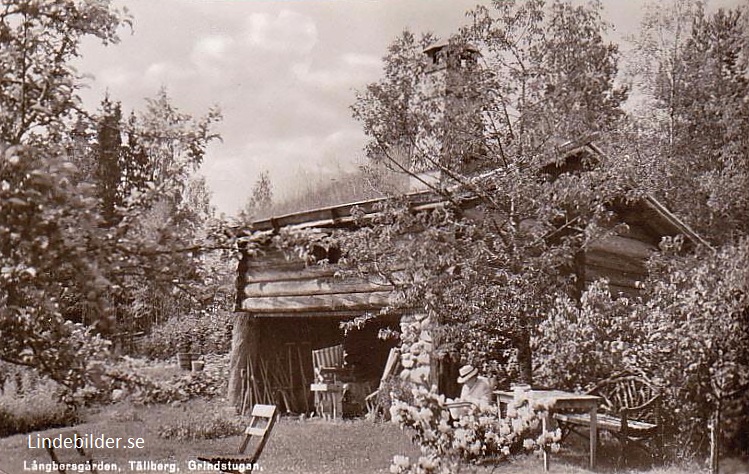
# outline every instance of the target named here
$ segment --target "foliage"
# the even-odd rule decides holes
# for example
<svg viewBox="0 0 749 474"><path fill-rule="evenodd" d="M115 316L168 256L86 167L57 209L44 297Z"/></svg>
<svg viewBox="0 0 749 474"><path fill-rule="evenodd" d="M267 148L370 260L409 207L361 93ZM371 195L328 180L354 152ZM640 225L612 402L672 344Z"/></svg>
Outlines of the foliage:
<svg viewBox="0 0 749 474"><path fill-rule="evenodd" d="M13 146L2 149L0 165L0 247L1 252L0 295L0 334L4 342L0 350L0 359L17 364L35 367L73 390L92 380L87 370L105 355L106 344L89 329L64 319L61 309L62 300L67 293L74 292L81 294L86 304L99 310L102 325L107 321L105 293L108 282L97 268L96 257L100 256L102 240L97 234L98 215L93 211L96 204L83 185L74 185L70 179L73 168L57 157L26 146Z"/></svg>
<svg viewBox="0 0 749 474"><path fill-rule="evenodd" d="M195 398L210 399L220 396L225 392L228 376L227 357L203 357L206 363L203 371L196 372L170 371L154 361L125 357L118 364L108 368L106 376L109 383L104 393L99 393L109 400L117 401L126 399L138 404L161 404L187 401Z"/></svg>
<svg viewBox="0 0 749 474"><path fill-rule="evenodd" d="M716 253L705 250L694 255L680 256L668 252L654 261L651 278L645 286L648 299L642 300L612 299L604 283L599 282L587 290L578 306L562 297L539 329L536 350L539 362L538 372L544 382L557 386L575 389L586 388L614 372L625 369L643 371L662 387L664 398L663 417L677 456L694 453L704 444L705 428L716 409L727 409L736 415L724 418L724 434L731 445L742 449L738 427L745 423L745 416L736 414L735 410L746 402L746 389L749 385L749 311L747 269L749 262L749 242L744 238L735 244L726 246Z"/></svg>
<svg viewBox="0 0 749 474"><path fill-rule="evenodd" d="M746 166L749 149L746 138L749 125L749 110L745 99L749 86L747 71L748 44L745 35L748 20L746 8L722 9L708 16L700 2L677 0L660 7L647 16L635 41L637 55L632 59L635 64L633 81L643 91L644 103L637 108L636 119L645 124L628 139L638 144L642 154L640 165L645 181L655 184L656 192L680 215L713 243L726 243L748 232L746 225L748 171Z"/></svg>
<svg viewBox="0 0 749 474"><path fill-rule="evenodd" d="M40 377L30 370L26 368L15 367L0 363L4 382L0 391L0 437L64 426L69 426L79 421L79 413L66 404L60 401L60 387L51 380Z"/></svg>
<svg viewBox="0 0 749 474"><path fill-rule="evenodd" d="M96 38L105 44L118 42L117 30L124 23L130 23L127 13L115 9L108 0L83 1L79 0L18 0L4 3L0 11L0 79L2 93L0 97L0 144L6 146L24 143L34 145L46 144L53 136L58 138L65 121L81 103L75 92L79 88L78 75L70 63L80 56L79 49L81 42L87 37Z"/></svg>
<svg viewBox="0 0 749 474"><path fill-rule="evenodd" d="M211 414L201 414L198 417L192 416L188 419L165 424L158 427L158 436L165 439L173 439L182 441L189 440L200 440L222 438L233 436L240 434L244 431L244 425L240 419L229 419Z"/></svg>
<svg viewBox="0 0 749 474"><path fill-rule="evenodd" d="M216 286L199 286L206 278L215 279L216 272L197 257L204 248L230 248L229 236L222 230L223 224L212 218L204 181L191 178L204 158L207 144L218 136L211 129L220 116L216 110L197 120L175 109L165 91L147 102L147 108L124 123L119 105L105 98L100 117L90 118L80 107L76 91L82 84L70 63L79 56L79 46L85 37L97 38L105 44L117 41L117 29L130 19L105 0L22 0L5 4L0 11L0 55L2 90L0 97L0 252L0 336L5 341L0 351L1 360L33 367L64 385L71 401L77 399L82 386L100 384L107 343L95 335L113 336L120 332L148 327L148 302L157 299L206 307L215 303ZM187 298L174 297L182 290Z"/></svg>
<svg viewBox="0 0 749 474"><path fill-rule="evenodd" d="M117 311L118 331L147 330L153 323L167 318L169 313L189 311L198 308L216 292L215 283L206 287L196 284L217 273L206 262L217 263L199 258L205 248L226 246L213 238L221 236L221 223L213 218L205 179L192 176L203 160L208 143L218 138L211 128L221 118L217 110L211 110L203 117L196 119L179 112L163 88L154 99L148 99L146 109L123 122L119 104L112 104L107 98L103 101L101 115L92 126L97 129L98 141L91 143L77 139L74 149L85 156L75 158L84 163L93 161L93 166L84 167L78 179L93 182L100 199L99 208L107 223L107 230L116 259L105 268L112 283L109 298ZM86 174L85 169L95 170Z"/></svg>
<svg viewBox="0 0 749 474"><path fill-rule="evenodd" d="M555 1L548 5L541 1L514 2L494 1L491 8L481 6L469 13L474 23L464 31L469 40L482 50L489 72L482 86L498 91L489 107L493 146L492 150L506 158L522 159L553 137L572 138L595 131L610 130L622 114L621 105L627 95L627 89L616 85L618 46L604 41L607 25L601 17L602 6L599 1L577 6L569 2Z"/></svg>
<svg viewBox="0 0 749 474"><path fill-rule="evenodd" d="M240 212L239 216L240 220L248 223L255 219L265 216L273 206L273 188L267 171L262 171L254 184L250 195L244 207Z"/></svg>
<svg viewBox="0 0 749 474"><path fill-rule="evenodd" d="M195 352L203 354L222 354L228 352L231 341L231 313L225 311L211 312L206 311L196 314L189 314L181 316L174 316L162 323L153 327L150 334L146 336L139 346L139 350L146 356L164 360L172 357L178 352Z"/></svg>
<svg viewBox="0 0 749 474"><path fill-rule="evenodd" d="M735 243L725 246L718 251L660 262L661 268L655 274L660 277L651 287L650 298L642 310L648 313L652 326L644 353L647 357L642 365L661 375L665 382L675 410L684 416L678 420L682 427L690 429L705 425L715 411L735 402L745 403L749 377L749 282L746 269L749 262L749 240L745 237ZM737 435L746 418L726 419L727 434ZM686 359L673 354L690 354Z"/></svg>
<svg viewBox="0 0 749 474"><path fill-rule="evenodd" d="M641 366L640 353L642 341L648 338L648 324L646 314L632 311L636 303L625 298L615 298L610 294L606 280L599 280L586 289L578 302L567 296L558 297L545 320L537 327L534 338L535 372L541 384L580 392L590 387L590 384L602 380L619 371L627 369L637 371Z"/></svg>

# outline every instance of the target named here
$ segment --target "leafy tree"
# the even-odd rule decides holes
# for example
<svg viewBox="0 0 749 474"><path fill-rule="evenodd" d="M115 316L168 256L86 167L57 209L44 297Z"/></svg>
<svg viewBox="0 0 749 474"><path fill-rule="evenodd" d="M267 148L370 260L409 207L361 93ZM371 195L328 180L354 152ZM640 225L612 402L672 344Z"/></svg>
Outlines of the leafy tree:
<svg viewBox="0 0 749 474"><path fill-rule="evenodd" d="M213 271L201 262L199 254L207 248L229 248L231 236L221 231L223 223L213 218L204 181L193 175L205 156L207 144L218 137L212 128L221 115L213 110L198 120L176 110L164 90L147 103L147 109L123 122L119 105L105 98L99 117L92 118L80 109L76 91L81 84L70 63L77 57L80 40L89 35L107 43L117 41L116 29L130 20L105 1L21 0L4 4L0 10L0 148L3 154L0 163L0 334L0 360L30 366L74 391L89 383L96 383L107 370L100 362L106 355L107 342L95 335L112 334L123 328L139 327L149 297L162 302L181 292L193 306L210 304L214 288L199 284Z"/></svg>
<svg viewBox="0 0 749 474"><path fill-rule="evenodd" d="M420 81L427 67L427 61L422 51L437 40L433 35L424 35L418 39L409 31L404 31L401 36L392 42L384 59L384 77L380 81L368 85L365 91L357 93L357 99L352 108L354 117L362 122L365 132L370 138L366 148L367 156L374 162L383 164L406 174L413 167L424 166L415 146L419 129L428 118L422 114L414 113L412 106L415 102L424 103L419 97L424 92L420 87Z"/></svg>
<svg viewBox="0 0 749 474"><path fill-rule="evenodd" d="M2 152L0 187L3 195L0 201L0 266L2 273L0 296L0 336L3 340L0 359L33 367L59 381L72 390L92 380L96 371L93 366L105 347L103 342L89 334L90 329L73 323L64 317L62 308L68 295L77 294L82 305L89 307L96 317L88 323L101 330L112 320L104 298L109 283L99 264L107 260L104 248L106 237L100 233L101 222L92 188L78 180L73 167L63 159L68 149L62 145L64 132L79 102L76 93L78 78L70 63L79 55L78 49L83 37L96 37L106 44L118 40L116 30L129 19L105 1L21 0L3 3L0 13L0 145Z"/></svg>
<svg viewBox="0 0 749 474"><path fill-rule="evenodd" d="M102 113L97 125L97 139L95 173L94 181L97 188L97 193L100 199L103 217L108 222L114 222L117 207L122 206L123 201L120 189L122 172L121 168L122 140L120 128L122 119L121 112L121 107L119 103L113 104L106 96L102 103Z"/></svg>
<svg viewBox="0 0 749 474"><path fill-rule="evenodd" d="M273 188L267 171L262 171L253 186L251 194L244 207L240 212L239 218L245 222L249 222L253 219L263 216L269 212L273 204Z"/></svg>
<svg viewBox="0 0 749 474"><path fill-rule="evenodd" d="M98 340L84 336L85 329L66 321L61 310L62 301L70 291L80 294L87 304L97 309L99 325L107 323L105 295L108 283L95 261L102 254L91 254L102 243L97 235L99 222L95 200L84 186L71 184L72 167L56 157L43 155L36 149L17 145L3 149L0 165L0 247L2 254L0 262L0 334L3 340L0 359L17 364L31 366L73 388L85 382L85 356L95 353L101 348Z"/></svg>
<svg viewBox="0 0 749 474"><path fill-rule="evenodd" d="M94 148L92 158L98 161L100 169L106 166L110 172L120 171L116 177L97 175L97 185L116 182L115 220L109 231L117 243L114 249L120 264L112 262L110 278L116 285L112 296L118 303L118 319L122 328L149 328L152 322L166 317L165 312L185 312L206 299L210 288L202 288L201 253L209 225L216 226L205 180L193 175L202 162L207 144L218 137L212 130L212 125L221 118L217 110L212 110L204 117L196 119L180 112L171 102L166 92L162 89L155 99L148 99L145 112L133 114L126 124L114 121L106 123L107 115L99 123L99 130L111 128L127 138L112 151L118 157L118 163L107 163L106 145L100 140Z"/></svg>
<svg viewBox="0 0 749 474"><path fill-rule="evenodd" d="M523 160L545 146L550 140L569 139L596 131L610 131L622 114L621 105L627 95L627 89L616 85L618 46L603 39L608 25L602 19L600 1L576 7L568 2L556 1L547 6L545 1L535 0L530 2L494 1L491 8L478 7L470 13L474 23L463 31L466 38L482 51L487 70L484 87L492 100L483 108L496 151L509 161Z"/></svg>
<svg viewBox="0 0 749 474"><path fill-rule="evenodd" d="M427 313L436 325L441 351L459 353L467 361L490 365L519 359L515 365L493 366L498 377L532 379L530 334L557 292L574 292L575 255L584 243L605 229L606 205L629 189L623 174L609 165L581 176L565 176L547 183L538 172L539 164L558 158L552 144L558 135L610 128L618 119L626 90L615 87L617 49L603 40L605 26L600 15L600 3L580 8L556 1L547 9L544 2L494 2L492 10L480 6L470 14L474 21L441 50L447 69L447 97L439 107L424 84L432 66L421 50L435 38L426 35L420 41L406 32L388 49L384 77L359 95L353 109L370 139L367 150L372 160L384 160L413 174L409 163L440 170L448 182L462 185L459 190L435 187L447 204L446 211L414 216L405 204L388 210L377 224L355 235L344 247L361 274L381 274L397 285L399 298L392 306ZM460 204L467 192L481 202L467 217ZM475 170L501 168L479 180L467 178ZM474 64L470 53L478 48L483 65ZM469 118L479 112L480 128ZM466 155L478 163L467 166Z"/></svg>
<svg viewBox="0 0 749 474"><path fill-rule="evenodd" d="M79 86L78 77L71 63L79 54L80 41L86 37L96 37L105 44L118 42L117 29L124 23L129 23L128 15L113 8L108 0L83 1L79 0L18 0L4 3L0 10L0 85L3 92L0 96L0 141L9 144L37 144L46 137L59 133L64 121L80 106L76 91Z"/></svg>
<svg viewBox="0 0 749 474"><path fill-rule="evenodd" d="M540 355L538 373L545 383L572 389L582 389L616 371L626 369L645 372L662 387L665 407L663 414L675 455L679 457L698 452L705 446L706 428L717 412L731 413L723 422L726 436L734 448L747 449L739 429L746 421L746 390L749 385L749 309L746 273L749 245L744 238L715 252L705 248L693 255L676 255L677 242L670 242L666 252L652 261L650 280L645 285L645 300L612 299L605 282L598 282L584 293L579 306L566 297L559 298L537 331L536 351Z"/></svg>
<svg viewBox="0 0 749 474"><path fill-rule="evenodd" d="M698 3L679 1L655 14L647 16L637 40L636 73L635 79L647 98L638 115L644 124L633 138L640 143L642 181L656 183L655 189L672 208L712 242L728 242L748 231L745 217L749 211L745 190L749 179L745 164L747 160L747 104L743 98L748 94L746 26L747 22L746 9L720 10L708 16Z"/></svg>

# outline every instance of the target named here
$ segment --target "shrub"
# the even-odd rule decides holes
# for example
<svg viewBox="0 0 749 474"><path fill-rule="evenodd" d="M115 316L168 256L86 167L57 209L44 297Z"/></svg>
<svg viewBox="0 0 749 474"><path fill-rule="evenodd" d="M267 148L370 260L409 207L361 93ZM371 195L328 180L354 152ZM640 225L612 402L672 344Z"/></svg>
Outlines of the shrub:
<svg viewBox="0 0 749 474"><path fill-rule="evenodd" d="M191 410L189 418L175 421L171 423L160 425L158 429L158 436L165 439L188 440L197 440L223 438L241 434L244 429L243 423L239 417L232 418L228 418L213 414L200 413L198 414Z"/></svg>
<svg viewBox="0 0 749 474"><path fill-rule="evenodd" d="M118 365L109 369L107 374L112 382L108 388L108 395L118 393L118 398L126 398L136 403L143 404L153 404L168 403L198 398L210 399L221 395L225 392L228 378L228 355L219 356L213 355L204 357L206 364L204 370L199 372L187 372L179 371L169 376L164 363L126 357L121 360Z"/></svg>
<svg viewBox="0 0 749 474"><path fill-rule="evenodd" d="M142 340L139 347L141 353L148 357L165 360L175 356L179 352L196 352L204 354L223 354L229 351L231 344L232 313L225 311L203 311L198 313L171 317L165 322L152 328L151 333Z"/></svg>
<svg viewBox="0 0 749 474"><path fill-rule="evenodd" d="M78 413L70 406L65 404L61 401L62 389L57 383L45 378L41 378L29 370L21 368L10 369L6 365L5 372L6 378L0 397L0 437L57 427L73 425L79 421Z"/></svg>
<svg viewBox="0 0 749 474"><path fill-rule="evenodd" d="M747 452L747 440L742 434L748 418L744 409L749 403L749 351L749 281L746 270L749 265L749 239L744 238L715 252L708 250L685 256L669 252L679 246L672 242L664 242L662 254L651 260L651 276L644 286L644 298L635 300L612 298L604 281L594 284L583 294L579 307L567 299L560 299L540 327L535 353L542 381L556 387L585 388L617 371L628 369L647 374L663 391L663 420L671 456L681 458L705 453L709 420L719 410L725 410L721 429L726 445L740 452Z"/></svg>

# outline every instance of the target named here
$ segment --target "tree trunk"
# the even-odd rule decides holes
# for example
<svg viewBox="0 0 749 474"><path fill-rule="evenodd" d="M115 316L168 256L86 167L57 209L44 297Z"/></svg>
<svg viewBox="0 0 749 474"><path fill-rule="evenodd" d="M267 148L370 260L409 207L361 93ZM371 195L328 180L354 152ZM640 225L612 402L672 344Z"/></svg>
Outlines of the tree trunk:
<svg viewBox="0 0 749 474"><path fill-rule="evenodd" d="M532 352L529 331L523 330L516 339L515 342L517 353L518 363L520 371L520 381L527 384L532 385L533 380L532 367Z"/></svg>
<svg viewBox="0 0 749 474"><path fill-rule="evenodd" d="M710 424L710 474L718 474L719 472L720 440L720 429L721 407L720 402L718 402L712 417Z"/></svg>

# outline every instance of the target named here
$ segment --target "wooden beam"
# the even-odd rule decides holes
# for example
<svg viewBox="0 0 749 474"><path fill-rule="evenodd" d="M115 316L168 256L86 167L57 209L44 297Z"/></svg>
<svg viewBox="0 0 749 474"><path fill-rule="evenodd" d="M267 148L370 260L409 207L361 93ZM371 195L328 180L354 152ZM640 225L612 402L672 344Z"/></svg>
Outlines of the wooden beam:
<svg viewBox="0 0 749 474"><path fill-rule="evenodd" d="M657 249L654 245L644 242L626 237L617 235L612 235L590 242L587 247L586 251L600 251L613 254L618 254L628 258L632 258L644 260L648 258Z"/></svg>
<svg viewBox="0 0 749 474"><path fill-rule="evenodd" d="M598 249L586 251L584 256L585 260L585 264L597 267L625 272L634 274L647 275L647 267L642 259L627 257L619 253L613 253Z"/></svg>
<svg viewBox="0 0 749 474"><path fill-rule="evenodd" d="M283 281L309 280L318 278L333 277L337 271L334 268L326 266L292 267L289 269L282 267L276 267L270 266L263 269L257 268L246 273L246 280L248 284L257 283Z"/></svg>
<svg viewBox="0 0 749 474"><path fill-rule="evenodd" d="M586 264L585 278L586 282L592 282L604 278L608 279L609 283L613 285L635 289L639 289L638 282L641 282L645 280L645 276L641 275L615 271L608 269L587 265Z"/></svg>
<svg viewBox="0 0 749 474"><path fill-rule="evenodd" d="M267 320L293 318L315 318L350 319L361 316L368 310L337 310L333 311L329 310L325 312L317 311L304 312L300 311L288 312L282 311L258 313L251 313L247 311L243 312L250 318ZM386 316L377 315L384 318L385 321L397 322L401 316L401 313L390 313ZM377 314L378 310L373 310L372 313ZM405 309L402 313L406 313Z"/></svg>
<svg viewBox="0 0 749 474"><path fill-rule="evenodd" d="M242 304L242 310L254 313L275 313L316 312L325 313L330 311L347 310L377 310L389 304L392 292L388 291L381 292L335 294L323 295L264 297L245 298Z"/></svg>
<svg viewBox="0 0 749 474"><path fill-rule="evenodd" d="M248 297L296 296L320 295L343 293L362 293L392 290L392 286L383 281L377 282L358 279L341 279L333 277L317 277L319 278L279 281L257 282L247 283L244 293Z"/></svg>

